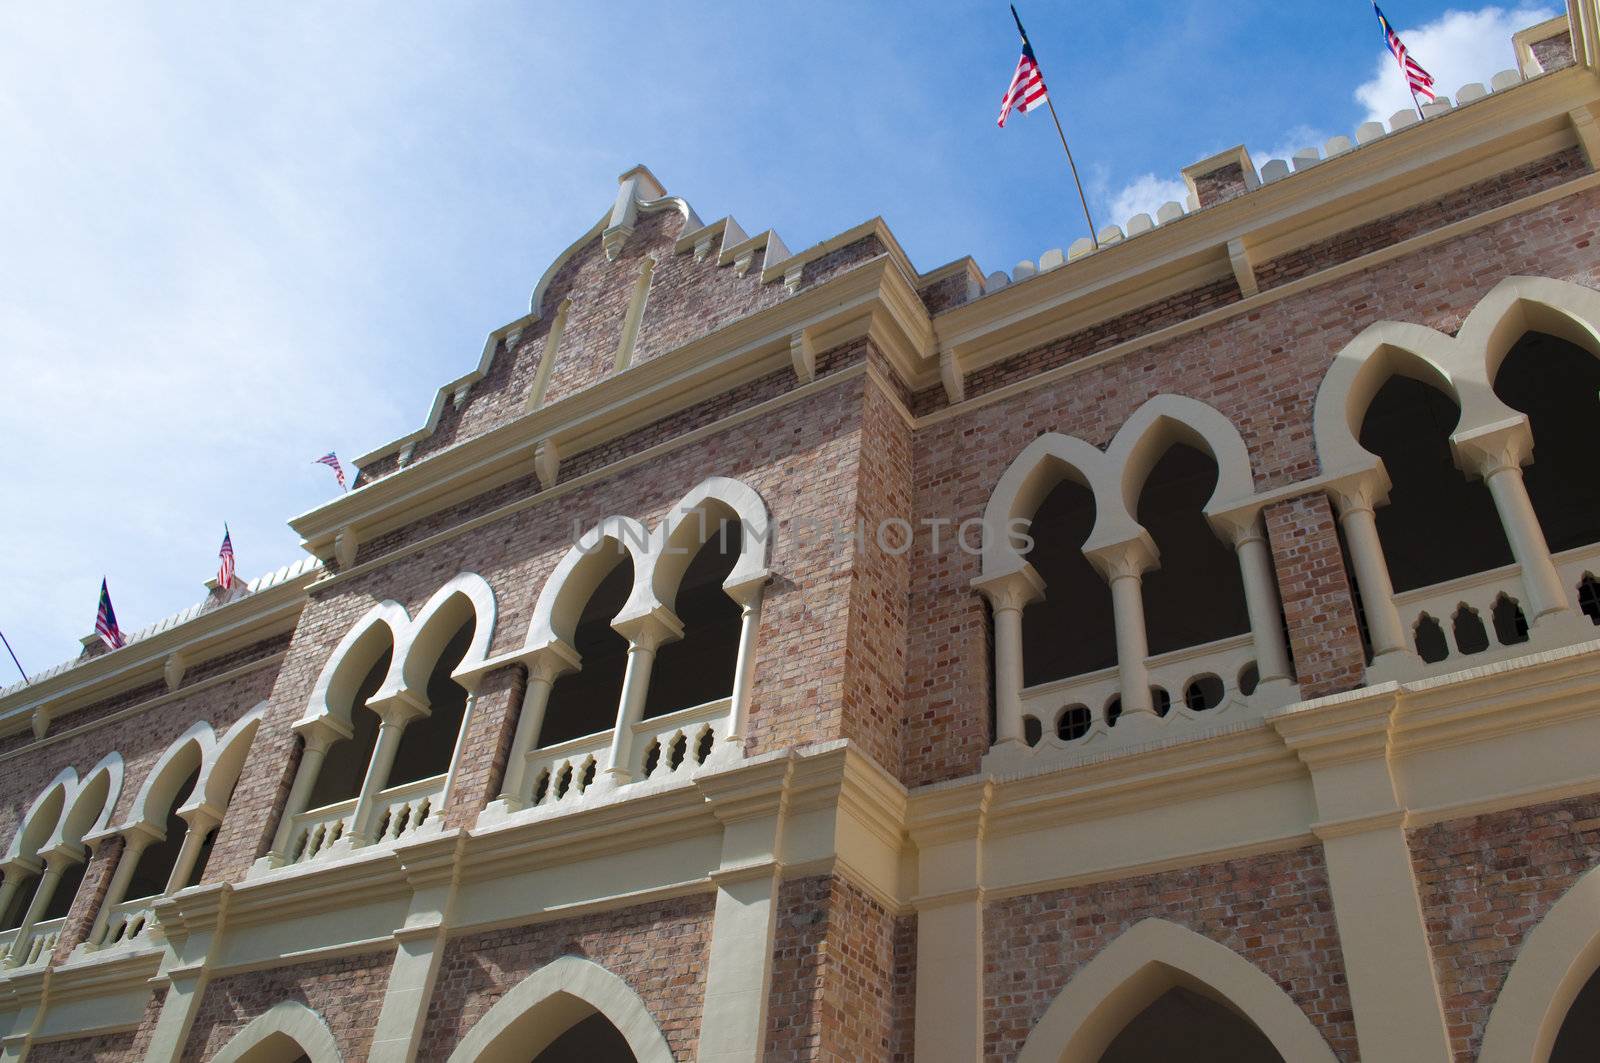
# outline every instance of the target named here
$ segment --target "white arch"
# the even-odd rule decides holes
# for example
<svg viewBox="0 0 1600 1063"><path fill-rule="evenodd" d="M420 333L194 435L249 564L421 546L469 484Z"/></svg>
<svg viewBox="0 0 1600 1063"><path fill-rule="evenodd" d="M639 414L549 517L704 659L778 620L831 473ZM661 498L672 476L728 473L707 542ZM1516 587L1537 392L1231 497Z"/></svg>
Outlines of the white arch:
<svg viewBox="0 0 1600 1063"><path fill-rule="evenodd" d="M399 668L393 668L378 696L393 693L398 689L425 690L432 670L445 646L470 615L474 622L473 636L456 671L469 671L488 657L496 619L496 601L492 586L475 572L461 572L436 591L404 630L403 645L397 646L396 659Z"/></svg>
<svg viewBox="0 0 1600 1063"><path fill-rule="evenodd" d="M626 982L603 967L581 957L562 956L533 973L506 993L469 1031L449 1057L449 1063L517 1063L535 1056L575 1023L598 1011L623 1035L638 1063L673 1063L674 1056L650 1012Z"/></svg>
<svg viewBox="0 0 1600 1063"><path fill-rule="evenodd" d="M68 801L77 790L78 778L75 768L68 767L61 770L39 793L29 807L13 836L5 856L6 863L21 857L34 858L55 832Z"/></svg>
<svg viewBox="0 0 1600 1063"><path fill-rule="evenodd" d="M1600 354L1600 293L1581 285L1550 278L1515 276L1505 278L1478 302L1454 337L1421 325L1389 321L1370 325L1338 352L1319 387L1314 413L1314 439L1323 474L1336 477L1375 468L1379 459L1359 444L1360 425L1377 390L1394 374L1410 376L1442 389L1458 403L1462 414L1451 438L1459 439L1505 421L1524 418L1494 395L1493 381L1509 349L1528 331L1543 331Z"/></svg>
<svg viewBox="0 0 1600 1063"><path fill-rule="evenodd" d="M244 765L244 761L266 711L268 703L264 700L238 720L215 742L209 755L202 763L201 772L190 800L179 812L187 811L204 803L218 809L225 808Z"/></svg>
<svg viewBox="0 0 1600 1063"><path fill-rule="evenodd" d="M646 611L655 603L665 603L670 607L685 571L695 551L707 541L710 522L730 516L741 524L741 547L739 556L723 585L732 588L767 579L771 541L770 513L760 493L746 484L730 477L712 476L700 482L678 501L653 533L647 572L636 574L635 589L623 611L626 616Z"/></svg>
<svg viewBox="0 0 1600 1063"><path fill-rule="evenodd" d="M1248 448L1233 423L1210 405L1186 396L1166 394L1153 397L1139 407L1120 428L1106 453L1110 466L1117 471L1124 512L1131 517L1137 512L1139 498L1151 470L1171 446L1180 442L1206 453L1215 461L1218 471L1217 483L1206 507L1207 511L1224 510L1248 502L1255 492Z"/></svg>
<svg viewBox="0 0 1600 1063"><path fill-rule="evenodd" d="M66 844L75 845L97 840L106 834L120 794L124 775L124 761L119 753L111 752L104 757L79 780L76 786L68 795L59 821L53 834L43 847L47 850ZM103 783L104 795L96 792Z"/></svg>
<svg viewBox="0 0 1600 1063"><path fill-rule="evenodd" d="M1205 995L1247 1018L1267 1037L1284 1060L1294 1063L1333 1063L1335 1056L1307 1016L1269 976L1233 950L1167 920L1146 919L1127 930L1078 972L1048 1008L1020 1051L1017 1063L1095 1063L1119 1032L1148 1005L1173 986L1182 986Z"/></svg>
<svg viewBox="0 0 1600 1063"><path fill-rule="evenodd" d="M189 772L180 770L180 760L190 748L194 749L195 767L202 771L217 746L212 726L207 721L197 721L167 747L145 778L135 798L123 830L138 824L161 830L177 793L177 789Z"/></svg>
<svg viewBox="0 0 1600 1063"><path fill-rule="evenodd" d="M343 1063L336 1040L322 1017L305 1004L293 1001L281 1001L245 1026L212 1058L212 1063L290 1063L303 1054L314 1063Z"/></svg>
<svg viewBox="0 0 1600 1063"><path fill-rule="evenodd" d="M311 693L307 709L295 727L330 717L349 727L351 703L362 680L386 647L393 652L385 684L395 676L402 643L411 620L402 604L388 599L373 606L341 639L321 671Z"/></svg>
<svg viewBox="0 0 1600 1063"><path fill-rule="evenodd" d="M639 521L629 517L613 516L604 519L586 532L561 560L546 581L535 604L526 644L528 649L541 649L558 642L571 646L579 617L593 592L620 560L614 550L626 551L633 563L633 589L623 611L631 613L636 599L643 603L649 591L641 592L641 576L648 576L653 539Z"/></svg>
<svg viewBox="0 0 1600 1063"><path fill-rule="evenodd" d="M1064 479L1071 479L1092 491L1097 516L1089 540L1113 540L1131 519L1120 499L1106 454L1084 440L1056 433L1045 433L1034 440L1003 472L986 506L983 521L982 571L985 576L1012 572L1025 562L1009 534L1012 520L1030 519L1049 492Z"/></svg>
<svg viewBox="0 0 1600 1063"><path fill-rule="evenodd" d="M1487 1023L1479 1063L1546 1063L1568 1012L1582 987L1600 966L1600 867L1588 871L1564 894L1526 938L1497 996Z"/></svg>

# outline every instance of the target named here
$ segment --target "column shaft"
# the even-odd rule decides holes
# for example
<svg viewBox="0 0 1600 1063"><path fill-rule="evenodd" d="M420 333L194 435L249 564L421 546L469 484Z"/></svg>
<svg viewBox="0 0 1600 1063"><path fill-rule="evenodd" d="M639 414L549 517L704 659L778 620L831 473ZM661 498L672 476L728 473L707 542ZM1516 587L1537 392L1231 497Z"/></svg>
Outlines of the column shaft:
<svg viewBox="0 0 1600 1063"><path fill-rule="evenodd" d="M1505 464L1489 472L1486 480L1514 557L1520 569L1528 598L1528 611L1530 622L1552 613L1568 610L1569 605L1566 593L1552 560L1548 545L1527 491L1520 465Z"/></svg>
<svg viewBox="0 0 1600 1063"><path fill-rule="evenodd" d="M111 910L126 900L127 889L142 854L152 840L141 831L130 831L125 835L126 841L111 881L108 886L98 913L85 940L90 948L98 947L102 942Z"/></svg>
<svg viewBox="0 0 1600 1063"><path fill-rule="evenodd" d="M1154 717L1147 663L1148 646L1142 597L1142 576L1139 572L1122 571L1113 575L1111 581L1121 692L1121 710L1124 718L1136 713Z"/></svg>
<svg viewBox="0 0 1600 1063"><path fill-rule="evenodd" d="M1023 710L1021 698L1024 682L1022 639L1022 606L1008 603L994 608L995 650L996 746L1012 743L1021 743L1024 739Z"/></svg>
<svg viewBox="0 0 1600 1063"><path fill-rule="evenodd" d="M371 844L376 838L376 804L379 793L386 787L405 727L405 721L386 717L381 722L378 735L352 818L352 843L357 846Z"/></svg>
<svg viewBox="0 0 1600 1063"><path fill-rule="evenodd" d="M655 645L634 641L629 646L619 716L613 735L607 772L615 785L631 781L635 766L633 762L634 727L642 719L655 653Z"/></svg>
<svg viewBox="0 0 1600 1063"><path fill-rule="evenodd" d="M755 659L755 646L760 624L762 595L758 588L751 600L741 605L741 625L732 693L728 729L724 742L736 751L742 751L747 729Z"/></svg>
<svg viewBox="0 0 1600 1063"><path fill-rule="evenodd" d="M268 858L274 867L279 865L289 858L295 818L306 810L314 786L318 778L328 745L326 741L303 735L304 748L292 787L284 806L272 848Z"/></svg>
<svg viewBox="0 0 1600 1063"><path fill-rule="evenodd" d="M514 809L524 806L532 797L527 791L527 757L537 743L554 681L543 669L531 668L509 755L499 799Z"/></svg>
<svg viewBox="0 0 1600 1063"><path fill-rule="evenodd" d="M1263 683L1289 678L1291 672L1288 652L1280 618L1280 605L1267 541L1259 514L1248 530L1240 535L1235 543L1240 565L1253 641L1256 649L1259 681Z"/></svg>
<svg viewBox="0 0 1600 1063"><path fill-rule="evenodd" d="M1403 624L1394 603L1394 593L1372 509L1364 504L1340 504L1339 520L1353 561L1374 658L1410 650Z"/></svg>

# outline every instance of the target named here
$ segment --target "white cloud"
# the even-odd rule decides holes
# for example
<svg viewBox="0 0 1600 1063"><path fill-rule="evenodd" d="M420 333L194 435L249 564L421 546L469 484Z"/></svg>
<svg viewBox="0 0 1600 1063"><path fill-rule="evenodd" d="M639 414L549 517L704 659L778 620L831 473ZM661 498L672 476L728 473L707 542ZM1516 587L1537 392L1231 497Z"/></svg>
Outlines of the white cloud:
<svg viewBox="0 0 1600 1063"><path fill-rule="evenodd" d="M1103 197L1108 202L1109 224L1125 225L1128 219L1139 213L1147 213L1153 217L1160 206L1169 201L1184 202L1187 196L1187 187L1182 180L1158 178L1154 173L1146 173L1134 179L1116 192Z"/></svg>
<svg viewBox="0 0 1600 1063"><path fill-rule="evenodd" d="M1273 159L1291 160L1296 151L1314 147L1320 149L1332 134L1304 125L1299 125L1282 135L1277 143L1268 148L1259 148L1251 147L1249 151L1251 159L1258 170L1267 162Z"/></svg>
<svg viewBox="0 0 1600 1063"><path fill-rule="evenodd" d="M1436 92L1453 97L1460 86L1471 82L1487 83L1495 73L1516 65L1510 39L1515 32L1554 17L1556 9L1544 6L1486 7L1473 11L1449 10L1438 19L1415 28L1396 26L1411 56L1434 76ZM1366 121L1386 121L1395 113L1413 106L1411 96L1392 55L1385 49L1375 51L1372 76L1355 90L1355 99L1367 109ZM1381 44L1381 38L1375 30L1374 41Z"/></svg>

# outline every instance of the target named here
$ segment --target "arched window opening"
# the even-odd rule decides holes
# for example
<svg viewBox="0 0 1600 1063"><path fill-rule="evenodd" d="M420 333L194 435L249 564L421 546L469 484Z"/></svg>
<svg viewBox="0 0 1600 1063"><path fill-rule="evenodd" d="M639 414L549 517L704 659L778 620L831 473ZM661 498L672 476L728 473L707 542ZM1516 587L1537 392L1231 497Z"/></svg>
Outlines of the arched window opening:
<svg viewBox="0 0 1600 1063"><path fill-rule="evenodd" d="M165 838L146 847L140 855L124 895L131 899L155 896L165 892L180 854L189 824L176 813L191 797L199 776L198 754L194 754L195 766L180 785L168 807L164 823Z"/></svg>
<svg viewBox="0 0 1600 1063"><path fill-rule="evenodd" d="M1184 443L1173 444L1152 468L1140 495L1136 518L1151 536L1159 551L1159 567L1143 574L1143 591L1149 652L1153 655L1209 643L1250 631L1250 626L1239 563L1231 548L1219 539L1202 512L1215 489L1218 473L1215 461L1207 454Z"/></svg>
<svg viewBox="0 0 1600 1063"><path fill-rule="evenodd" d="M1100 1063L1161 1063L1180 1059L1188 1063L1283 1063L1282 1057L1263 1033L1243 1015L1202 994L1177 985L1162 994L1129 1022L1101 1055Z"/></svg>
<svg viewBox="0 0 1600 1063"><path fill-rule="evenodd" d="M13 894L9 904L4 912L0 914L0 931L7 931L16 929L20 926L38 888L40 881L40 875L26 874L26 880Z"/></svg>
<svg viewBox="0 0 1600 1063"><path fill-rule="evenodd" d="M404 730L388 781L388 787L440 775L448 771L463 720L467 701L467 692L450 674L459 666L469 647L476 628L475 620L469 619L453 636L442 651L429 677L427 688L429 715L411 720Z"/></svg>
<svg viewBox="0 0 1600 1063"><path fill-rule="evenodd" d="M1391 481L1389 503L1376 509L1375 519L1392 583L1397 592L1425 587L1510 564L1513 559L1489 490L1481 480L1469 480L1454 464L1449 438L1459 419L1459 410L1451 398L1428 384L1397 375L1389 379L1373 398L1361 427L1360 444L1383 460Z"/></svg>
<svg viewBox="0 0 1600 1063"><path fill-rule="evenodd" d="M1600 1057L1600 970L1589 978L1572 1003L1557 1034L1548 1063L1590 1063Z"/></svg>
<svg viewBox="0 0 1600 1063"><path fill-rule="evenodd" d="M1494 381L1495 392L1505 403L1528 415L1534 442L1534 462L1524 468L1523 478L1550 548L1554 553L1600 541L1600 480L1593 473L1593 455L1600 442L1600 360L1575 344L1544 333L1528 333L1509 351Z"/></svg>
<svg viewBox="0 0 1600 1063"><path fill-rule="evenodd" d="M1496 638L1501 645L1512 645L1527 642L1529 637L1529 627L1525 614L1516 601L1504 593L1496 598L1492 608L1491 616Z"/></svg>
<svg viewBox="0 0 1600 1063"><path fill-rule="evenodd" d="M1465 604L1460 603L1453 617L1452 624L1454 639L1458 651L1464 654L1474 654L1486 650L1489 645L1488 635L1479 613Z"/></svg>
<svg viewBox="0 0 1600 1063"><path fill-rule="evenodd" d="M389 670L393 652L391 647L384 650L363 679L352 699L349 716L353 732L352 738L336 742L329 748L312 790L309 807L316 808L353 798L358 795L378 734L380 719L376 713L366 708L367 701L377 692Z"/></svg>
<svg viewBox="0 0 1600 1063"><path fill-rule="evenodd" d="M1585 574L1578 588L1578 599L1581 610L1595 624L1600 625L1600 582L1590 572Z"/></svg>
<svg viewBox="0 0 1600 1063"><path fill-rule="evenodd" d="M531 1057L530 1063L633 1063L636 1058L622 1033L602 1013L596 1012L574 1024L536 1055Z"/></svg>
<svg viewBox="0 0 1600 1063"><path fill-rule="evenodd" d="M78 860L67 867L53 892L40 917L40 921L48 921L66 917L82 883L87 867L86 860Z"/></svg>
<svg viewBox="0 0 1600 1063"><path fill-rule="evenodd" d="M573 647L581 658L581 668L558 679L553 683L537 745L541 748L605 730L614 725L619 706L629 642L610 625L627 601L634 580L632 557L620 546L609 545L601 548L613 550L619 561L597 585L581 613L574 632Z"/></svg>
<svg viewBox="0 0 1600 1063"><path fill-rule="evenodd" d="M1438 663L1449 656L1449 648L1442 627L1437 620L1424 612L1419 618L1415 630L1415 650L1425 663Z"/></svg>
<svg viewBox="0 0 1600 1063"><path fill-rule="evenodd" d="M732 692L741 628L741 608L721 587L739 558L742 547L741 524L724 519L690 560L674 599L674 611L683 627L684 638L660 646L655 657L643 717L650 718L728 697Z"/></svg>
<svg viewBox="0 0 1600 1063"><path fill-rule="evenodd" d="M1045 585L1044 597L1027 606L1022 617L1024 685L1029 687L1110 667L1116 664L1115 630L1109 586L1081 551L1097 516L1092 491L1072 479L1063 479L1044 499L1034 515L1028 533L1034 544L1026 557Z"/></svg>

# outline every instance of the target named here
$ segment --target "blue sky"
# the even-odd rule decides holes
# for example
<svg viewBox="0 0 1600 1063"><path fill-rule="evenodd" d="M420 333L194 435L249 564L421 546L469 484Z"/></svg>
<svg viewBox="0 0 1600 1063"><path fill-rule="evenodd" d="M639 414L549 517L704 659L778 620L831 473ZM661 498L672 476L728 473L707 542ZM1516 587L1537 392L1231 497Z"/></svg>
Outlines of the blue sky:
<svg viewBox="0 0 1600 1063"><path fill-rule="evenodd" d="M988 273L1084 234L1048 113L1029 115L998 131L993 119L1019 49L1004 3L593 4L352 2L332 6L159 3L10 4L0 8L0 366L6 519L0 526L0 625L31 672L72 656L92 626L99 577L107 575L126 631L198 601L227 519L246 575L256 575L300 556L286 519L331 497L331 478L310 460L330 448L352 457L417 427L437 387L476 363L486 333L525 312L529 292L550 259L608 208L619 172L642 161L709 221L731 212L750 233L771 227L798 250L881 213L922 270L970 253ZM1365 1L1073 3L1029 1L1021 9L1103 225L1177 195L1180 167L1235 143L1248 144L1258 164L1409 104ZM1554 14L1555 5L1462 6L1395 0L1386 11L1446 93L1513 65L1510 31Z"/></svg>

